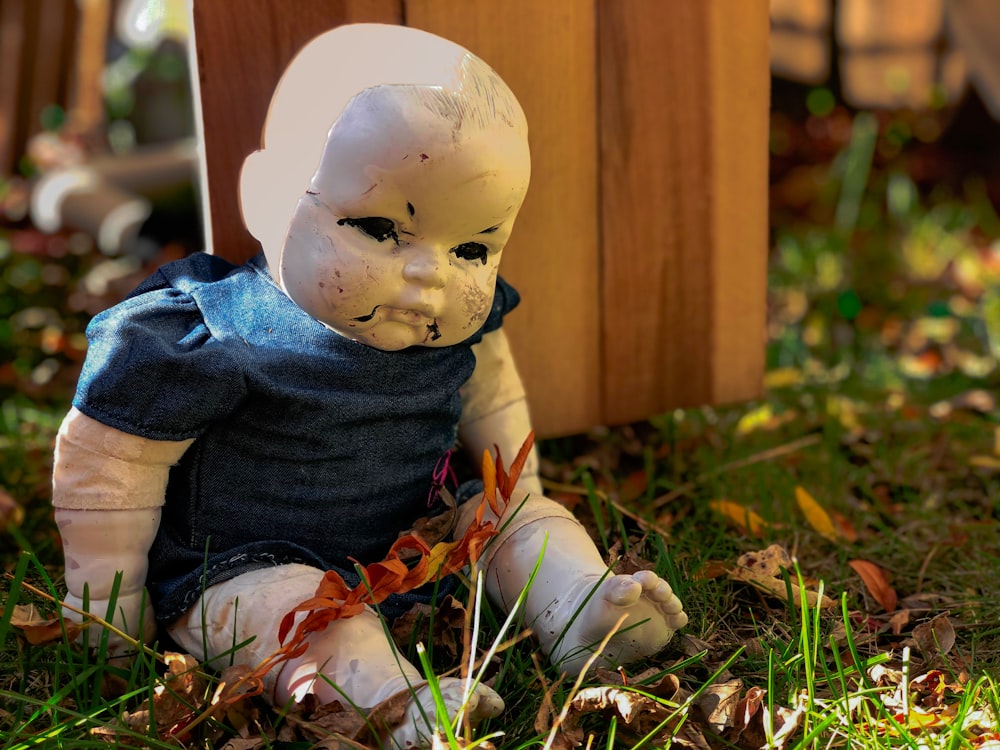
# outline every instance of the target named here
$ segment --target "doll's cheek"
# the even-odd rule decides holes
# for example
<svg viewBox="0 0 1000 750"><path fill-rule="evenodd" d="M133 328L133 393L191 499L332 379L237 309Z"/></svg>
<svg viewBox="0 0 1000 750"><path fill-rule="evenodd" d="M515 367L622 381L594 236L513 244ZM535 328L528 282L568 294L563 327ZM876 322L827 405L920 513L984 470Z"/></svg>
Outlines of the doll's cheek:
<svg viewBox="0 0 1000 750"><path fill-rule="evenodd" d="M467 327L476 328L483 322L488 315L492 295L480 285L475 283L468 283L462 290L461 302L463 312L468 322ZM492 289L492 285L488 288Z"/></svg>

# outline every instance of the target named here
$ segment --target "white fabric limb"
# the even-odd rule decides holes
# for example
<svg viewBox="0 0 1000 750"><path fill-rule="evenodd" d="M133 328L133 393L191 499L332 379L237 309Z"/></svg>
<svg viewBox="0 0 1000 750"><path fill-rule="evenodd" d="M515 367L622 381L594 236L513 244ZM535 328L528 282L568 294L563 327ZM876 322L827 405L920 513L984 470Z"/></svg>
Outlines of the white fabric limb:
<svg viewBox="0 0 1000 750"><path fill-rule="evenodd" d="M402 720L385 739L387 746L407 748L431 746L428 738L435 727L427 725L424 715L435 721L435 705L421 673L398 652L386 634L385 625L373 610L367 609L360 614L330 623L325 630L309 634L307 650L265 675L265 695L279 707L290 700L301 701L307 694L314 693L322 704L337 701L368 709L405 690L415 694ZM206 662L225 659L225 663L257 665L278 649L277 630L285 614L304 600L312 597L323 576L323 571L305 565L287 564L251 571L208 588L197 602L168 629L177 644ZM482 685L475 688L465 708L473 724L500 713L504 703L492 689ZM441 678L440 683L448 716L454 715L465 701L463 680L454 678ZM234 645L247 643L233 654Z"/></svg>
<svg viewBox="0 0 1000 750"><path fill-rule="evenodd" d="M53 473L53 503L54 507L82 510L156 508L163 504L169 470L180 458L193 441L157 441L129 434L103 424L73 408L64 420L57 437Z"/></svg>
<svg viewBox="0 0 1000 750"><path fill-rule="evenodd" d="M524 496L516 493L499 521L500 534L489 544L480 564L485 573L486 590L491 599L508 613L530 581L524 605L525 621L534 631L551 662L573 676L582 671L604 637L621 621L619 630L590 666L614 667L659 651L687 621L681 603L666 582L649 569L629 575L612 575L586 530L566 508L542 496L531 495L521 504ZM458 529L461 533L471 521L477 503L471 501L463 505ZM534 580L530 578L537 564Z"/></svg>
<svg viewBox="0 0 1000 750"><path fill-rule="evenodd" d="M148 553L158 528L161 514L160 508L93 510L55 508L55 517L63 543L66 567L67 603L105 619L112 596L116 574L121 574L120 584L114 599L115 606L110 621L128 634L141 640L151 640L155 635L155 620L144 586L148 565ZM126 644L112 635L109 640L111 651L116 654L127 649ZM82 619L74 611L64 610L65 617L74 621Z"/></svg>
<svg viewBox="0 0 1000 750"><path fill-rule="evenodd" d="M483 451L498 447L508 467L532 428L524 388L514 362L506 335L500 329L484 335L482 341L473 347L476 358L476 366L472 376L462 389L462 415L459 426L460 440L475 461L479 460ZM542 489L538 474L539 466L537 450L533 449L521 472L517 487L535 494L541 494Z"/></svg>

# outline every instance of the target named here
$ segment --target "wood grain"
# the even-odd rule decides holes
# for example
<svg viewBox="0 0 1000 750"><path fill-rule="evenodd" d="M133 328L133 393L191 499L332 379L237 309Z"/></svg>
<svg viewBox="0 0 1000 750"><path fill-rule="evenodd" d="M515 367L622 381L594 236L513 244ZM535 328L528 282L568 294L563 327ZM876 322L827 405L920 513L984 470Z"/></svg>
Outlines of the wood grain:
<svg viewBox="0 0 1000 750"><path fill-rule="evenodd" d="M595 49L595 18L592 4L571 0L406 0L405 9L406 24L430 31L462 44L488 62L514 91L527 115L532 153L532 182L501 265L501 273L522 292L523 304L505 322L517 363L526 384L535 427L540 435L548 436L582 431L601 422L600 396L599 241L597 194L597 159Z"/></svg>
<svg viewBox="0 0 1000 750"><path fill-rule="evenodd" d="M19 123L24 119L20 112L21 83L26 62L25 57L27 15L24 0L0 0L0 170L5 174L14 174L23 141L19 136Z"/></svg>
<svg viewBox="0 0 1000 750"><path fill-rule="evenodd" d="M600 98L604 417L610 424L636 420L673 408L749 397L759 393L764 354L767 166L767 1L666 3L655 0L598 2Z"/></svg>
<svg viewBox="0 0 1000 750"><path fill-rule="evenodd" d="M239 207L238 178L245 157L260 146L260 136L272 93L289 61L307 41L322 32L348 22L402 23L402 0L240 0L238 7L230 0L194 0L193 25L199 75L195 100L200 100L199 135L204 146L203 199L208 250L239 263L260 252L259 244L244 228Z"/></svg>

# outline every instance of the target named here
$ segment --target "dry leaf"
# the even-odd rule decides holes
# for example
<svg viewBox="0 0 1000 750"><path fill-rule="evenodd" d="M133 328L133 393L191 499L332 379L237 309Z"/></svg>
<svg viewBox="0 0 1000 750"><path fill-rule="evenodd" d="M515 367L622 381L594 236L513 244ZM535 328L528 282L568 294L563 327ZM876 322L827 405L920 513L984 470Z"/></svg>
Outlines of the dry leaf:
<svg viewBox="0 0 1000 750"><path fill-rule="evenodd" d="M888 612L895 611L897 603L897 595L895 591L889 584L884 570L875 564L861 559L850 560L848 564L858 573L870 594L883 609Z"/></svg>
<svg viewBox="0 0 1000 750"><path fill-rule="evenodd" d="M66 636L69 641L74 641L83 629L84 625L60 618L48 618L42 617L33 604L23 605L15 605L9 624L21 630L27 642L33 645L40 645L62 641L63 636L63 627L65 624Z"/></svg>
<svg viewBox="0 0 1000 750"><path fill-rule="evenodd" d="M890 617L889 622L890 629L893 634L897 636L901 634L903 627L907 625L911 618L911 611L908 609L901 609Z"/></svg>
<svg viewBox="0 0 1000 750"><path fill-rule="evenodd" d="M850 519L839 513L831 510L830 515L834 522L839 536L846 541L852 543L858 541L859 535Z"/></svg>
<svg viewBox="0 0 1000 750"><path fill-rule="evenodd" d="M757 750L764 747L780 750L797 729L805 712L808 700L801 693L796 700L796 708L790 709L776 705L774 716L770 716L768 707L765 701L766 691L756 686L748 690L746 696L736 704L734 715L734 724L723 735L727 741L744 750Z"/></svg>
<svg viewBox="0 0 1000 750"><path fill-rule="evenodd" d="M800 604L803 593L794 579L787 584L781 572L792 568L791 560L786 550L777 543L764 550L741 555L735 568L729 572L729 579L748 583L764 592L781 599L787 601L789 587L795 604ZM805 590L804 595L809 606L826 609L835 606L835 602L825 595L821 595L813 591Z"/></svg>
<svg viewBox="0 0 1000 750"><path fill-rule="evenodd" d="M428 547L432 547L450 535L454 528L457 520L457 506L454 496L447 488L442 486L438 491L439 497L444 506L444 510L436 515L418 518L414 523L412 528L399 534L400 538L411 534L421 539Z"/></svg>
<svg viewBox="0 0 1000 750"><path fill-rule="evenodd" d="M24 510L5 489L0 488L0 533L4 532L10 527L19 527L23 521L24 515Z"/></svg>
<svg viewBox="0 0 1000 750"><path fill-rule="evenodd" d="M460 601L447 594L436 606L419 603L394 621L391 627L391 634L398 647L404 652L415 642L434 645L432 651L436 655L439 651L453 660L459 653L462 642L462 629L465 623L465 608ZM433 633L429 632L433 623Z"/></svg>
<svg viewBox="0 0 1000 750"><path fill-rule="evenodd" d="M969 467L985 469L992 471L1000 471L1000 458L987 455L973 455L968 459Z"/></svg>
<svg viewBox="0 0 1000 750"><path fill-rule="evenodd" d="M162 737L183 737L186 727L196 716L196 707L202 704L206 686L198 674L199 664L193 656L167 651L164 656L168 669L164 682L154 687L152 703L147 698L135 712L125 712L122 717L128 726L139 733L149 734L151 719L155 721L157 734Z"/></svg>
<svg viewBox="0 0 1000 750"><path fill-rule="evenodd" d="M797 504L812 528L822 536L831 541L837 541L837 532L831 517L826 511L813 497L807 490L800 486L795 486L795 495Z"/></svg>
<svg viewBox="0 0 1000 750"><path fill-rule="evenodd" d="M955 644L956 638L956 632L947 614L941 614L928 621L915 627L912 634L921 653L927 658L947 654Z"/></svg>
<svg viewBox="0 0 1000 750"><path fill-rule="evenodd" d="M709 507L722 515L745 531L756 537L760 537L764 529L768 528L768 523L761 517L753 511L732 501L723 499L709 501Z"/></svg>
<svg viewBox="0 0 1000 750"><path fill-rule="evenodd" d="M713 731L720 734L728 728L734 726L733 718L743 687L743 681L738 677L725 682L709 684L699 695L695 703L705 716L705 720Z"/></svg>

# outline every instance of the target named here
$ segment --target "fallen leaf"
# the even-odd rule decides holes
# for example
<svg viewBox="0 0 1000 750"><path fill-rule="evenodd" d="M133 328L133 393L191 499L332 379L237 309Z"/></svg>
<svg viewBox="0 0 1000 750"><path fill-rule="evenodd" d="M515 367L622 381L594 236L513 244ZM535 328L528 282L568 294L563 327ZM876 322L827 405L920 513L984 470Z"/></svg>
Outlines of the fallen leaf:
<svg viewBox="0 0 1000 750"><path fill-rule="evenodd" d="M830 516L826 511L813 497L807 490L800 486L795 486L795 496L797 504L812 528L829 541L837 541L836 529Z"/></svg>
<svg viewBox="0 0 1000 750"><path fill-rule="evenodd" d="M709 507L755 537L760 537L764 529L768 528L768 523L761 517L753 511L729 500L722 499L709 501Z"/></svg>
<svg viewBox="0 0 1000 750"><path fill-rule="evenodd" d="M849 543L853 543L858 541L859 535L850 519L839 513L831 510L830 514L836 526L837 532L839 536Z"/></svg>
<svg viewBox="0 0 1000 750"><path fill-rule="evenodd" d="M454 659L459 654L462 643L462 631L465 621L465 606L451 595L447 595L434 606L418 603L393 622L390 632L397 645L405 653L414 642L434 645L430 652ZM433 624L433 633L429 631Z"/></svg>
<svg viewBox="0 0 1000 750"><path fill-rule="evenodd" d="M727 574L729 570L729 566L722 560L706 560L691 576L692 580L708 580L721 577Z"/></svg>
<svg viewBox="0 0 1000 750"><path fill-rule="evenodd" d="M985 469L992 471L1000 471L1000 457L995 457L987 455L974 455L969 458L968 462L971 467Z"/></svg>
<svg viewBox="0 0 1000 750"><path fill-rule="evenodd" d="M156 734L161 737L172 737L182 740L185 735L185 729L196 716L196 707L201 705L205 691L205 685L198 672L199 665L194 656L167 651L164 656L168 669L163 681L154 687L152 699L146 699L137 710L123 713L124 722L137 733L148 734L155 724Z"/></svg>
<svg viewBox="0 0 1000 750"><path fill-rule="evenodd" d="M57 642L63 640L63 628L65 625L66 637L69 641L74 641L83 630L84 626L74 622L60 618L46 618L41 615L33 604L15 606L9 623L21 631L28 642L33 645L40 645Z"/></svg>
<svg viewBox="0 0 1000 750"><path fill-rule="evenodd" d="M723 682L710 684L702 690L695 702L704 715L706 721L711 729L718 734L734 725L734 715L743 687L743 682L739 677Z"/></svg>
<svg viewBox="0 0 1000 750"><path fill-rule="evenodd" d="M890 617L889 622L890 629L893 634L897 636L901 634L903 627L908 624L911 618L911 613L909 609L901 609Z"/></svg>
<svg viewBox="0 0 1000 750"><path fill-rule="evenodd" d="M438 490L438 495L444 507L443 511L435 515L418 518L411 529L400 533L399 537L403 537L411 534L418 537L429 547L433 547L450 535L454 528L457 520L457 506L454 496L447 488L442 486Z"/></svg>
<svg viewBox="0 0 1000 750"><path fill-rule="evenodd" d="M0 488L0 533L4 532L9 528L16 528L20 526L24 518L24 510L5 489Z"/></svg>
<svg viewBox="0 0 1000 750"><path fill-rule="evenodd" d="M888 582L885 571L877 565L868 561L856 558L848 563L855 572L860 576L868 591L878 604L887 612L895 611L897 603L897 594Z"/></svg>
<svg viewBox="0 0 1000 750"><path fill-rule="evenodd" d="M581 689L572 699L562 729L574 731L584 715L591 713L600 713L609 718L613 717L617 719L620 731L646 738L653 745L661 744L670 740L679 732L685 732L685 746L708 749L707 743L696 727L686 722L684 713L677 710L675 705L623 687L613 686L598 686Z"/></svg>
<svg viewBox="0 0 1000 750"><path fill-rule="evenodd" d="M787 552L781 545L775 544L762 551L746 553L738 558L736 567L729 572L729 579L747 583L758 589L777 598L787 601L790 588L794 604L799 604L803 595L810 606L826 609L835 606L835 602L827 596L807 589L803 592L794 579L790 582L786 582L782 571L792 569L792 562Z"/></svg>
<svg viewBox="0 0 1000 750"><path fill-rule="evenodd" d="M956 638L956 632L947 614L941 614L928 621L915 627L913 631L913 637L922 654L927 658L947 654L955 644Z"/></svg>

